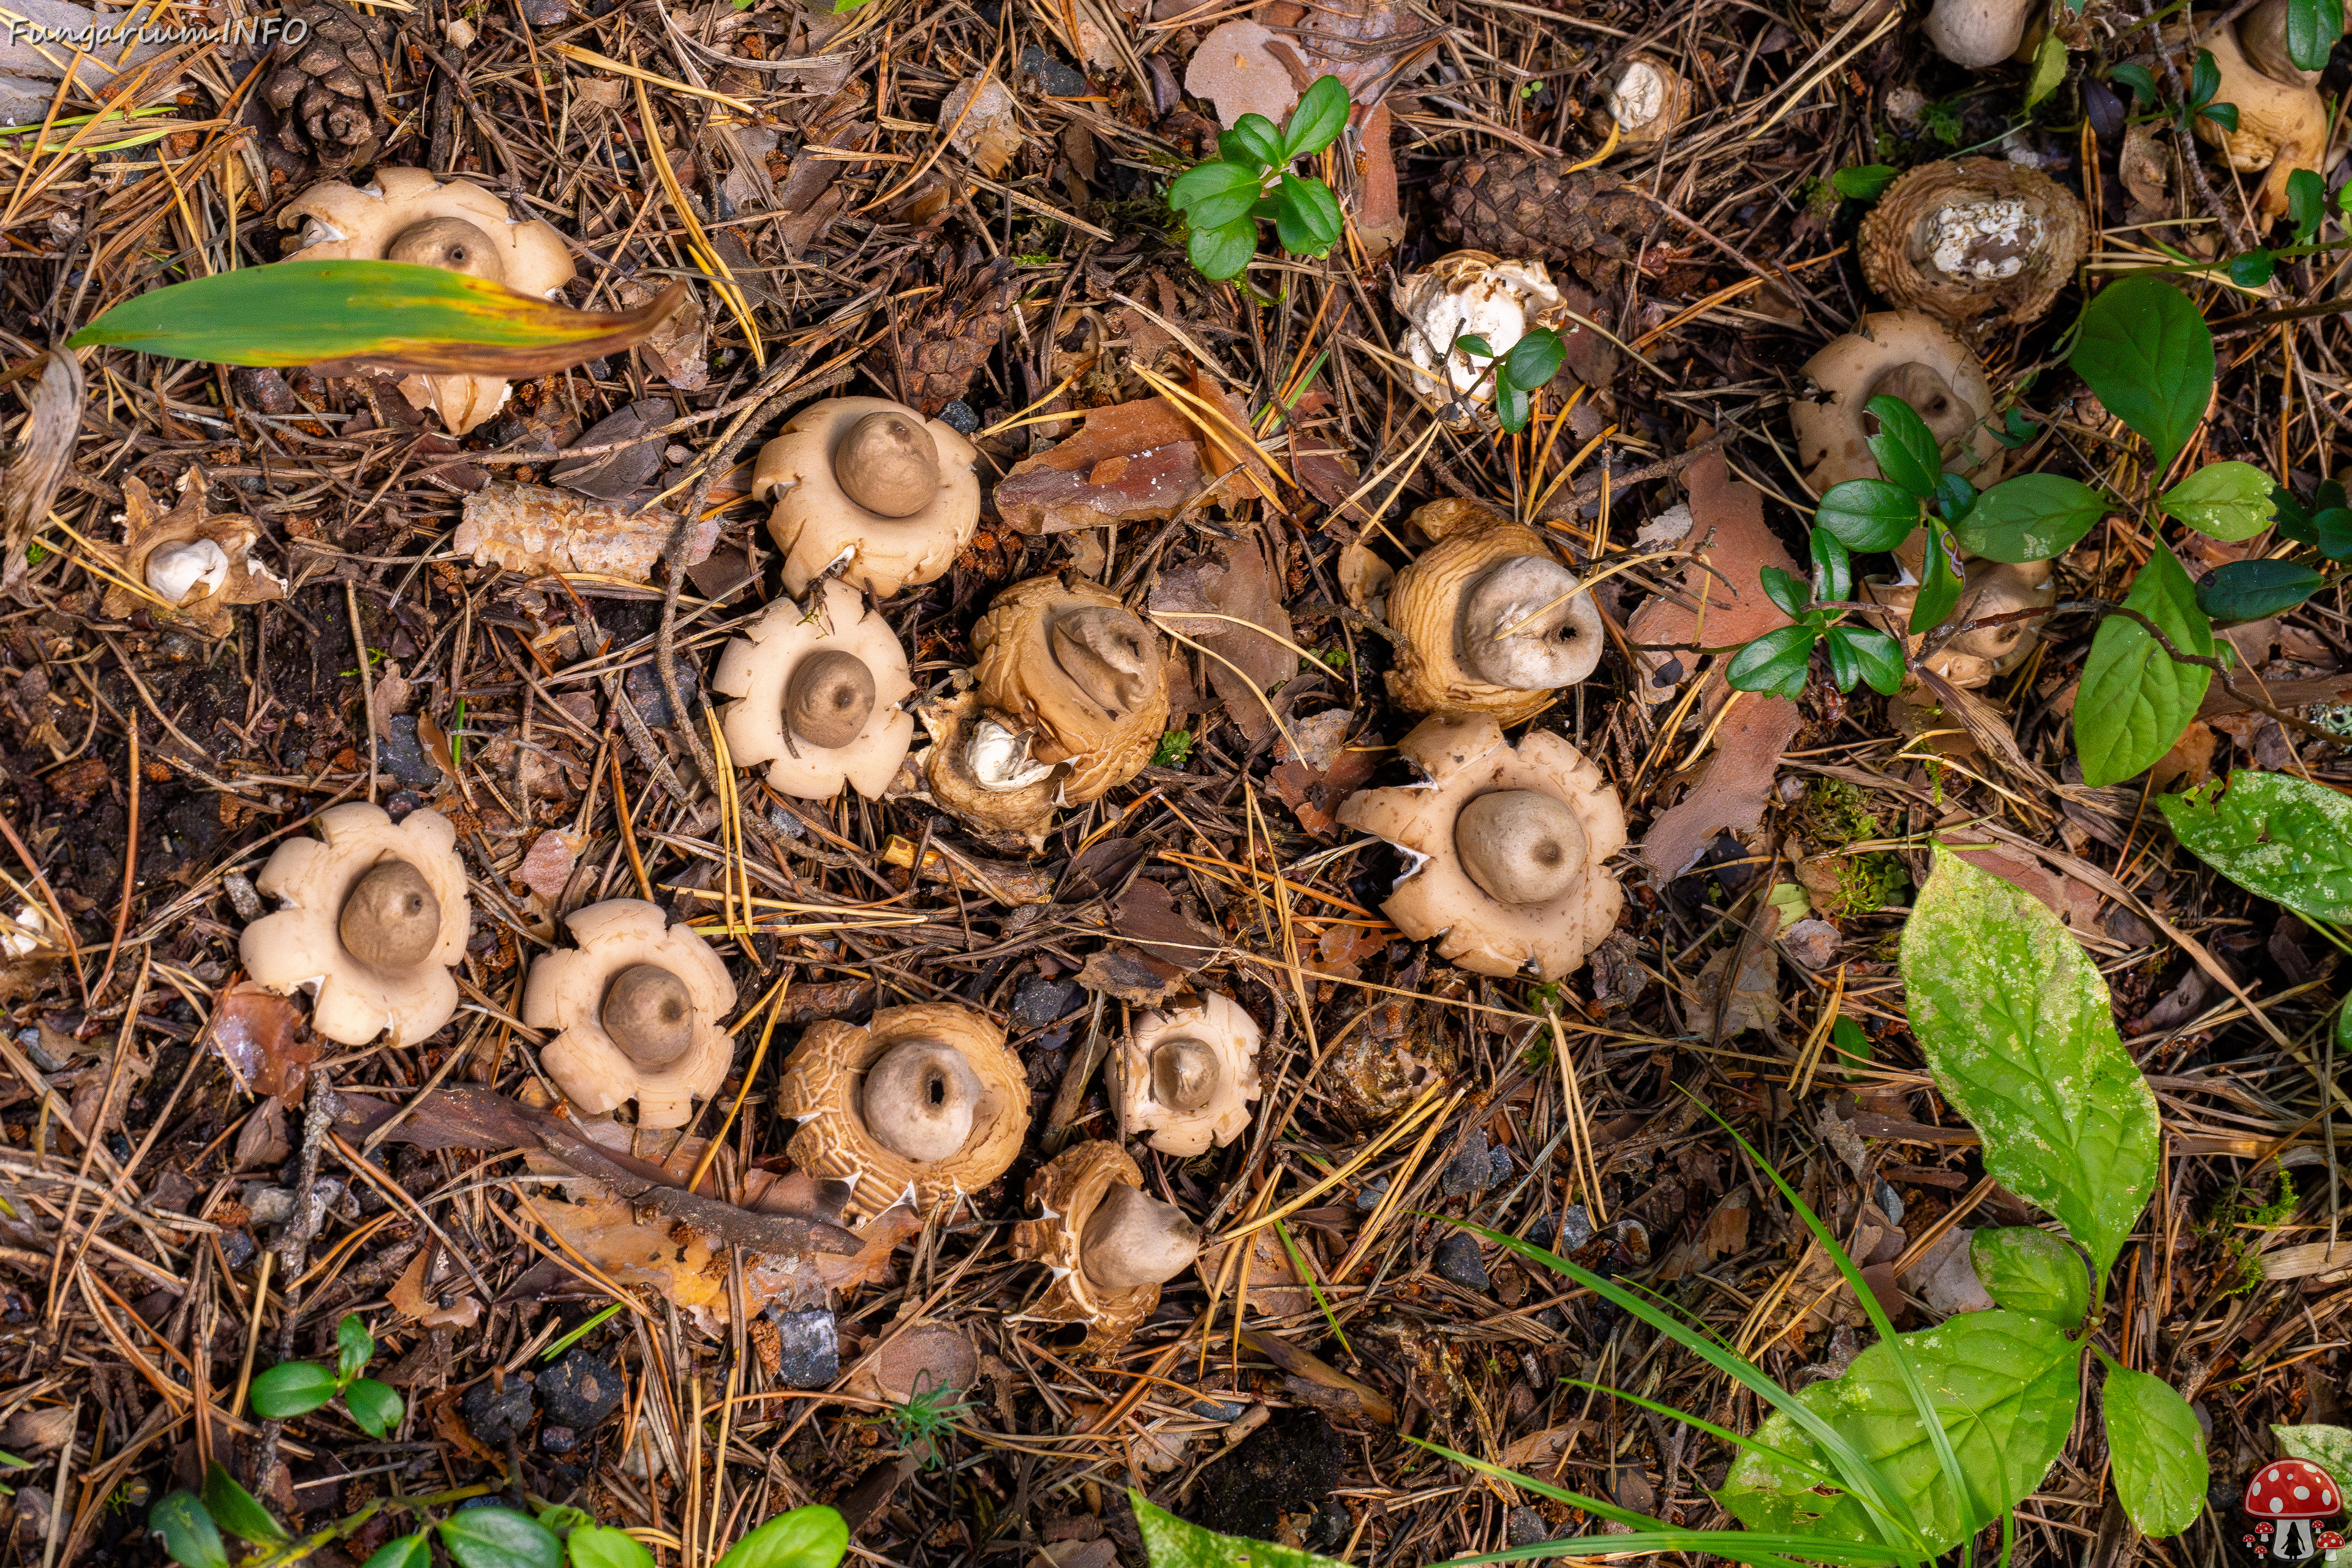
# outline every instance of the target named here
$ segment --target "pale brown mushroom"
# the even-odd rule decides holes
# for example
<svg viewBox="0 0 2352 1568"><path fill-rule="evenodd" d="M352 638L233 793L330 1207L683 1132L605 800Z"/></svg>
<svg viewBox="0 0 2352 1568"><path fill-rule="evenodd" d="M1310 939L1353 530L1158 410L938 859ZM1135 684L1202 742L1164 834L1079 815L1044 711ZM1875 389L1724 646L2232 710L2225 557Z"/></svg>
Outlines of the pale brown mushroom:
<svg viewBox="0 0 2352 1568"><path fill-rule="evenodd" d="M138 595L124 581L110 578L100 607L107 618L120 620L143 609L159 622L210 638L226 637L235 627L231 606L283 599L287 586L256 554L261 533L249 516L209 514L205 502L206 476L194 466L178 480L179 500L169 511L160 511L145 484L134 476L124 478L123 543L119 547L93 541L93 552L119 570L121 579L144 582L150 596Z"/></svg>
<svg viewBox="0 0 2352 1568"><path fill-rule="evenodd" d="M1832 340L1804 364L1803 374L1816 386L1818 399L1792 401L1790 410L1803 480L1816 495L1850 479L1883 478L1867 442L1874 426L1864 411L1876 395L1896 395L1919 414L1942 447L1947 470L1963 475L1980 489L1999 479L2006 455L1991 422L1995 397L1978 359L1937 320L1918 310L1869 312L1854 331Z"/></svg>
<svg viewBox="0 0 2352 1568"><path fill-rule="evenodd" d="M813 582L832 574L877 598L887 598L904 586L931 582L946 571L974 531L981 509L977 449L950 426L886 399L850 397L814 402L793 415L759 453L751 488L756 498L775 500L768 530L783 556L782 581L788 594L802 595Z"/></svg>
<svg viewBox="0 0 2352 1568"><path fill-rule="evenodd" d="M2040 639L2040 619L2028 618L1962 633L1943 642L1925 658L1926 667L1958 688L1978 689L2021 668ZM1979 620L2030 609L2045 609L2057 603L2053 563L2047 561L2015 564L1974 558L1963 563L1965 589L1946 624ZM1891 582L1883 578L1867 578L1861 584L1866 597L1901 612L1905 626L1921 585L1915 581ZM1927 633L1906 637L1910 651L1916 655L1924 645Z"/></svg>
<svg viewBox="0 0 2352 1568"><path fill-rule="evenodd" d="M570 253L555 228L538 219L513 221L502 199L464 180L441 182L424 170L383 167L365 188L332 181L313 187L284 208L278 221L287 227L301 221L300 246L284 259L395 260L435 266L496 282L536 299L552 299L576 274ZM412 406L436 411L451 432L462 436L496 415L509 395L509 383L496 375L408 375L398 384Z"/></svg>
<svg viewBox="0 0 2352 1568"><path fill-rule="evenodd" d="M1898 307L1926 311L1948 323L2028 324L2041 317L2069 281L2089 242L2089 216L2080 198L2040 172L2003 160L1978 157L1921 164L1894 180L1862 224L1858 247L1863 270L1872 288Z"/></svg>
<svg viewBox="0 0 2352 1568"><path fill-rule="evenodd" d="M1983 68L2014 58L2024 46L2029 26L2046 8L2046 0L1935 0L1921 27L1928 42L1946 60L1970 68Z"/></svg>
<svg viewBox="0 0 2352 1568"><path fill-rule="evenodd" d="M1149 1146L1166 1154L1188 1158L1232 1142L1250 1123L1250 1103L1262 1093L1255 1058L1261 1033L1251 1016L1228 995L1210 991L1188 1004L1140 1014L1112 1057L1108 1082L1127 1134L1148 1134Z"/></svg>
<svg viewBox="0 0 2352 1568"><path fill-rule="evenodd" d="M413 811L397 825L377 805L352 803L329 808L316 818L319 837L282 841L255 880L255 888L284 907L247 926L239 942L240 959L254 982L281 994L306 988L315 994L310 1026L320 1035L345 1045L364 1045L388 1030L396 1043L414 1044L436 1033L454 1015L459 995L449 968L461 960L471 923L466 878L451 823L429 808Z"/></svg>
<svg viewBox="0 0 2352 1568"><path fill-rule="evenodd" d="M1026 1196L1034 1216L1015 1224L1010 1250L1016 1260L1044 1263L1051 1273L1045 1295L1023 1316L1038 1321L1085 1325L1084 1352L1099 1355L1122 1346L1159 1303L1162 1285L1194 1262L1202 1246L1202 1233L1181 1211L1141 1192L1141 1169L1117 1144L1105 1140L1076 1143L1042 1168L1028 1183Z"/></svg>
<svg viewBox="0 0 2352 1568"><path fill-rule="evenodd" d="M1426 719L1400 743L1399 753L1425 774L1425 784L1364 791L1349 797L1337 815L1341 823L1385 839L1414 858L1381 907L1397 928L1413 940L1436 939L1438 955L1479 973L1555 980L1573 971L1612 928L1622 902L1622 889L1604 862L1627 842L1623 809L1614 788L1563 736L1529 732L1513 748L1491 715Z"/></svg>
<svg viewBox="0 0 2352 1568"><path fill-rule="evenodd" d="M1678 70L1655 56L1639 53L1626 58L1609 94L1609 110L1620 132L1620 148L1639 149L1654 145L1671 135L1688 116L1693 97L1689 82Z"/></svg>
<svg viewBox="0 0 2352 1568"><path fill-rule="evenodd" d="M1404 347L1415 368L1415 393L1441 406L1465 400L1491 405L1496 387L1488 355L1475 355L1459 345L1463 337L1483 340L1494 358L1505 355L1529 331L1541 327L1554 331L1573 350L1582 328L1542 261L1506 260L1485 251L1465 250L1451 252L1401 278L1391 288L1391 301L1406 321Z"/></svg>
<svg viewBox="0 0 2352 1568"><path fill-rule="evenodd" d="M1165 731L1169 714L1161 636L1125 607L1117 595L1087 580L1048 576L1026 580L1002 590L971 632L977 690L1005 739L974 729L979 755L966 754L975 777L1023 779L1022 766L1068 769L1059 781L1059 801L1071 805L1091 802L1142 770Z"/></svg>
<svg viewBox="0 0 2352 1568"><path fill-rule="evenodd" d="M1029 1122L1026 1073L991 1017L956 1004L936 1003L880 1009L866 1026L826 1020L810 1026L786 1064L776 1099L778 1111L801 1122L787 1146L795 1166L814 1176L838 1178L852 1190L846 1213L860 1217L879 1213L903 1199L923 1213L978 1191L1001 1176L1018 1153Z"/></svg>
<svg viewBox="0 0 2352 1568"><path fill-rule="evenodd" d="M950 1395L973 1389L980 1376L980 1361L970 1334L954 1324L940 1319L919 1318L910 1323L895 1323L884 1331L882 1344L866 1356L842 1383L840 1392L846 1396L900 1405L923 1395Z"/></svg>
<svg viewBox="0 0 2352 1568"><path fill-rule="evenodd" d="M1255 113L1281 127L1299 100L1300 90L1276 53L1277 37L1255 19L1241 18L1222 23L1202 38L1186 67L1183 88L1191 96L1213 101L1223 126L1230 131L1243 115Z"/></svg>
<svg viewBox="0 0 2352 1568"><path fill-rule="evenodd" d="M1448 714L1486 713L1504 725L1524 721L1597 668L1605 642L1599 608L1543 535L1476 502L1450 500L1425 504L1409 520L1436 542L1398 573L1389 591L1387 618L1396 638L1396 664L1386 677L1391 700L1412 711Z"/></svg>
<svg viewBox="0 0 2352 1568"><path fill-rule="evenodd" d="M766 763L765 783L781 795L825 800L852 786L867 800L879 799L896 776L911 743L915 721L900 705L915 692L905 654L887 621L845 584L829 579L820 584L808 609L787 598L774 603L723 650L712 683L715 692L736 699L722 713L723 733L735 763L753 767Z"/></svg>
<svg viewBox="0 0 2352 1568"><path fill-rule="evenodd" d="M687 1124L693 1101L717 1093L733 1060L733 1040L721 1023L738 995L724 962L704 939L685 924L671 925L660 906L641 900L616 899L583 907L565 920L576 946L540 955L533 963L526 984L521 1017L530 1027L558 1032L541 1053L541 1065L580 1115L601 1115L634 1099L640 1128L665 1129Z"/></svg>
<svg viewBox="0 0 2352 1568"><path fill-rule="evenodd" d="M2315 86L2319 73L2305 73L2294 65L2285 46L2285 0L2265 0L2230 26L2207 29L2201 24L2167 28L2167 41L2180 49L2184 72L2193 63L2198 48L2210 50L2220 78L2213 102L2234 104L2239 114L2234 131L2206 116L2197 116L2195 129L2200 140L2222 150L2231 167L2244 174L2268 171L2258 191L2257 210L2273 220L2287 213L2289 178L2298 168L2322 172L2330 163L2328 107Z"/></svg>

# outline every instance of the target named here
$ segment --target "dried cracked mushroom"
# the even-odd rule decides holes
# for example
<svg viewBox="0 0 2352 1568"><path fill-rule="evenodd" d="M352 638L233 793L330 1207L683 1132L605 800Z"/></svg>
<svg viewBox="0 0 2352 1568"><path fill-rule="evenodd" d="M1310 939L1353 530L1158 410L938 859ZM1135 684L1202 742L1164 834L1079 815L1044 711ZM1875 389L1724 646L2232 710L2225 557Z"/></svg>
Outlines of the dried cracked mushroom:
<svg viewBox="0 0 2352 1568"><path fill-rule="evenodd" d="M2040 616L1964 631L1940 643L1924 658L1925 666L1953 685L1965 689L1981 688L2021 667L2040 638ZM2033 609L2047 609L2058 601L2052 561L2011 564L1978 557L1963 563L1964 589L1947 624L1972 622ZM1864 578L1862 586L1866 597L1908 615L1921 586L1910 570L1899 580ZM1916 657L1928 633L1908 638L1910 651ZM1904 563L1916 570L1923 542Z"/></svg>
<svg viewBox="0 0 2352 1568"><path fill-rule="evenodd" d="M1637 54L1625 60L1611 89L1607 104L1619 132L1619 146L1629 150L1649 147L1671 136L1689 116L1693 93L1688 80L1672 66L1653 55Z"/></svg>
<svg viewBox="0 0 2352 1568"><path fill-rule="evenodd" d="M820 584L809 609L787 598L774 603L723 651L712 684L717 693L737 699L723 713L724 734L735 763L748 767L766 763L765 783L780 795L805 799L829 799L849 785L868 800L880 798L909 749L915 722L899 705L915 691L904 651L887 621L846 584L830 579Z"/></svg>
<svg viewBox="0 0 2352 1568"><path fill-rule="evenodd" d="M471 921L465 873L449 820L428 809L414 810L398 824L373 804L349 803L324 810L316 820L319 836L282 841L255 880L256 889L284 906L249 925L239 939L240 960L255 983L284 995L301 988L314 993L311 1027L326 1037L345 1045L365 1045L388 1031L396 1043L415 1043L439 1030L455 1013L459 994L449 969L462 959Z"/></svg>
<svg viewBox="0 0 2352 1568"><path fill-rule="evenodd" d="M1157 1152L1189 1158L1231 1142L1248 1127L1251 1104L1262 1093L1255 1058L1262 1032L1248 1013L1229 996L1211 991L1189 1005L1139 1014L1113 1056L1109 1085L1128 1134L1143 1135Z"/></svg>
<svg viewBox="0 0 2352 1568"><path fill-rule="evenodd" d="M1597 768L1560 735L1531 731L1514 748L1490 715L1424 720L1400 742L1400 754L1425 775L1423 784L1361 791L1341 805L1339 821L1391 842L1413 858L1381 907L1397 928L1414 940L1436 939L1439 956L1479 973L1555 980L1573 971L1612 928L1622 901L1622 889L1604 862L1627 842L1620 797Z"/></svg>
<svg viewBox="0 0 2352 1568"><path fill-rule="evenodd" d="M1413 384L1418 395L1440 405L1455 405L1464 400L1491 405L1496 385L1489 363L1458 345L1463 337L1479 338L1499 359L1533 329L1547 328L1558 332L1575 361L1576 337L1585 330L1573 318L1570 305L1541 261L1507 260L1482 251L1460 250L1443 256L1399 279L1391 289L1391 302L1406 321L1405 349L1416 369Z"/></svg>
<svg viewBox="0 0 2352 1568"><path fill-rule="evenodd" d="M852 1189L847 1212L858 1217L877 1214L904 1199L925 1212L995 1182L1017 1156L1029 1122L1027 1077L997 1025L984 1015L956 1004L934 1003L880 1009L865 1027L831 1019L810 1026L786 1064L778 1094L778 1110L801 1123L787 1145L794 1164L813 1176L840 1179Z"/></svg>
<svg viewBox="0 0 2352 1568"><path fill-rule="evenodd" d="M440 181L422 169L384 168L363 188L335 181L314 186L282 210L281 225L301 224L300 245L286 260L389 260L434 266L495 282L535 299L551 299L576 273L571 256L557 230L541 220L514 221L500 198L464 180ZM408 375L398 385L412 406L436 411L453 434L462 436L494 416L508 396L509 383L496 376L460 374Z"/></svg>
<svg viewBox="0 0 2352 1568"><path fill-rule="evenodd" d="M1389 592L1387 619L1396 639L1396 663L1386 678L1391 700L1412 711L1444 714L1487 713L1505 725L1524 721L1551 701L1559 689L1584 680L1598 665L1605 640L1599 608L1540 533L1474 501L1450 499L1424 504L1409 520L1436 542L1397 574Z"/></svg>
<svg viewBox="0 0 2352 1568"><path fill-rule="evenodd" d="M170 511L159 513L149 489L136 476L124 479L123 544L101 549L126 579L143 584L152 598L141 596L123 582L109 582L101 609L107 617L120 621L143 606L155 616L212 638L226 637L234 627L231 606L283 599L287 586L253 553L261 535L257 524L249 516L208 514L204 501L206 481L201 468L191 468L179 481L180 500Z"/></svg>
<svg viewBox="0 0 2352 1568"><path fill-rule="evenodd" d="M1044 1298L1024 1316L1041 1321L1085 1325L1084 1351L1097 1354L1121 1347L1159 1304L1162 1285L1195 1262L1202 1246L1202 1233L1180 1210L1142 1192L1140 1167L1113 1142L1092 1141L1073 1145L1040 1170L1029 1182L1026 1196L1034 1216L1016 1223L1011 1246L1014 1259L1044 1263L1052 1279Z"/></svg>
<svg viewBox="0 0 2352 1568"><path fill-rule="evenodd" d="M542 954L532 963L526 986L521 1017L532 1028L558 1031L541 1055L541 1065L580 1114L600 1116L634 1099L640 1128L665 1129L686 1125L694 1101L716 1094L732 1062L734 1042L720 1022L736 1002L736 988L719 954L686 924L671 925L660 905L620 898L588 905L566 919L575 947Z"/></svg>
<svg viewBox="0 0 2352 1568"><path fill-rule="evenodd" d="M1940 321L1918 310L1869 312L1854 331L1830 342L1802 367L1819 396L1791 402L1790 418L1805 483L1816 495L1843 481L1882 478L1867 442L1873 432L1865 414L1867 403L1880 395L1898 397L1917 412L1940 444L1948 469L1965 475L1980 489L1999 479L2005 452L1990 423L1995 397L1978 358Z"/></svg>
<svg viewBox="0 0 2352 1568"><path fill-rule="evenodd" d="M758 454L752 486L755 498L774 500L768 530L783 556L782 577L785 591L797 595L837 568L842 580L877 598L887 598L904 586L930 582L947 571L977 526L981 505L977 449L950 426L886 399L850 397L824 400L796 412Z"/></svg>
<svg viewBox="0 0 2352 1568"><path fill-rule="evenodd" d="M2080 198L2038 171L2002 160L1980 157L1921 164L1895 179L1864 220L1858 244L1864 273L1873 289L1900 308L1923 310L1952 325L1981 321L2022 325L2039 319L2070 280L2088 245L2089 217Z"/></svg>

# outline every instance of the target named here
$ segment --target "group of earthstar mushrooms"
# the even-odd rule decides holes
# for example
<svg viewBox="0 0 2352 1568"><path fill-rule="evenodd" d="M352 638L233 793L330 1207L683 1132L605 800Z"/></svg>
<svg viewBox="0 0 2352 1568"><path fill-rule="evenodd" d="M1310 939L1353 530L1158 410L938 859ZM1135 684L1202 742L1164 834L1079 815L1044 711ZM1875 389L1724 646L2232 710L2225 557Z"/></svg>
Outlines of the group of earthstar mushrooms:
<svg viewBox="0 0 2352 1568"><path fill-rule="evenodd" d="M760 453L754 470L787 592L723 650L715 679L730 752L786 797L878 796L902 780L989 837L1038 840L1055 808L1096 800L1149 763L1171 711L1162 637L1104 587L1070 576L1034 577L1002 590L971 635L975 662L958 695L921 712L931 746L914 759L908 660L875 603L943 574L973 531L982 508L977 450L950 426L888 400L842 396L803 407ZM1596 766L1558 733L1505 736L1598 667L1604 627L1591 597L1543 534L1472 500L1429 503L1410 520L1432 543L1386 585L1385 618L1397 644L1391 700L1423 718L1398 746L1423 783L1358 792L1338 816L1409 857L1382 910L1400 931L1475 973L1555 980L1576 969L1614 925L1622 894L1605 863L1627 840L1622 802ZM1874 474L1863 409L1878 394L1902 396L1979 488L2000 475L1990 384L1960 331L2038 319L2080 260L2089 223L2079 199L2032 168L1981 157L1918 166L1891 184L1861 230L1864 277L1889 303L1807 363L1818 396L1791 406L1802 478L1813 490ZM341 1044L427 1037L451 1018L471 913L452 826L436 812L347 804L320 814L318 838L282 843L256 884L285 907L247 928L240 955L257 984L314 994L313 1028ZM906 1203L923 1213L993 1183L1018 1156L1028 1125L1026 1075L992 1018L954 1003L881 1008L867 1025L814 1023L784 1065L778 1109L799 1122L788 1152L804 1171L847 1184L851 1222ZM735 984L711 945L648 901L614 899L567 917L575 947L538 959L525 986L523 1022L553 1032L541 1065L580 1115L604 1116L634 1100L640 1128L678 1128L730 1072ZM1115 1141L1069 1147L1033 1177L1013 1250L1051 1274L1036 1319L1081 1325L1094 1352L1122 1344L1202 1247L1196 1226L1143 1189L1141 1170ZM398 259L440 266L551 298L574 274L561 237L472 184L387 168L368 187L322 184L287 209L304 225L296 258ZM1139 1016L1107 1067L1125 1128L1180 1158L1232 1142L1250 1122L1259 1026L1231 997L1212 992ZM1575 337L1586 312L1536 264L1463 250L1402 279L1394 292L1424 395L1454 419L1493 399L1492 373L1456 345L1475 334L1498 356L1538 325ZM2285 0L2266 0L2210 39L2242 120L2226 146L2236 167L2273 170L2263 196L2284 205L2284 174L2325 154L2325 112L2282 44ZM1928 36L1960 64L1983 64L2033 47L2026 24L2043 8L2010 0L1936 0ZM1667 65L1643 56L1626 65L1612 100L1624 140L1656 140L1688 110L1690 89ZM1984 617L2054 601L2049 566L1969 561L1959 615ZM1980 687L2023 660L2033 634L2015 623L1949 638L1929 657L1939 676ZM509 390L495 377L409 376L402 392L460 435L493 416ZM170 539L130 567L184 613L238 585ZM1925 542L1916 534L1865 592L1899 609L1916 595Z"/></svg>

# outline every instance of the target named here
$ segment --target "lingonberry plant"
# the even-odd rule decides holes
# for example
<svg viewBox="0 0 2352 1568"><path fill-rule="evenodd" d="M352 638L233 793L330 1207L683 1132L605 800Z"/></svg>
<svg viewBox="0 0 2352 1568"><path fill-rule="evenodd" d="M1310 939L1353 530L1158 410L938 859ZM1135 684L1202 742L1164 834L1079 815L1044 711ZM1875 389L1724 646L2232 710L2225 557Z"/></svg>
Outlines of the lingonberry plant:
<svg viewBox="0 0 2352 1568"><path fill-rule="evenodd" d="M1530 394L1552 381L1565 359L1565 345L1558 334L1549 328L1531 328L1498 357L1486 339L1471 333L1456 338L1454 347L1472 357L1486 359L1496 384L1492 405L1504 430L1514 435L1526 428L1531 415Z"/></svg>
<svg viewBox="0 0 2352 1568"><path fill-rule="evenodd" d="M337 1325L338 1363L332 1371L313 1362L286 1362L272 1367L254 1378L249 1393L252 1408L266 1418L284 1420L310 1413L340 1395L353 1421L376 1438L386 1438L399 1424L404 1408L400 1395L386 1384L359 1375L375 1354L375 1341L356 1314L346 1314Z"/></svg>
<svg viewBox="0 0 2352 1568"><path fill-rule="evenodd" d="M1282 249L1293 255L1320 258L1339 241L1343 225L1337 200L1323 181L1290 173L1292 164L1331 145L1345 125L1350 107L1348 92L1337 76L1319 77L1301 98L1284 128L1263 116L1246 113L1219 137L1219 156L1183 174L1170 187L1171 206L1184 215L1189 229L1188 256L1205 277L1221 280L1239 277L1258 250L1260 221L1272 218Z"/></svg>

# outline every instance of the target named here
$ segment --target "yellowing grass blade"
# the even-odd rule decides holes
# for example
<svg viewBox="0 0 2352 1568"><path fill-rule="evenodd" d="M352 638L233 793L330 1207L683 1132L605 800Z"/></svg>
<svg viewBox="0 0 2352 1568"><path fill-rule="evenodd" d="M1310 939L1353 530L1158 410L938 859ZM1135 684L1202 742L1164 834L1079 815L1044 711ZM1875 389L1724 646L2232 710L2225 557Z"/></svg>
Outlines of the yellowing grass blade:
<svg viewBox="0 0 2352 1568"><path fill-rule="evenodd" d="M496 283L437 268L408 263L298 258L165 287L119 303L68 340L68 347L118 346L165 357L236 365L283 367L315 365L331 374L365 364L395 371L509 376L545 374L627 349L646 337L686 300L685 284L676 282L643 308L621 313L580 311L530 297Z"/></svg>

